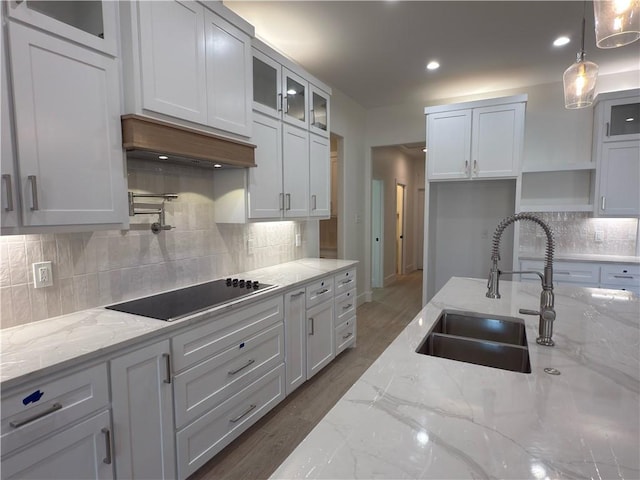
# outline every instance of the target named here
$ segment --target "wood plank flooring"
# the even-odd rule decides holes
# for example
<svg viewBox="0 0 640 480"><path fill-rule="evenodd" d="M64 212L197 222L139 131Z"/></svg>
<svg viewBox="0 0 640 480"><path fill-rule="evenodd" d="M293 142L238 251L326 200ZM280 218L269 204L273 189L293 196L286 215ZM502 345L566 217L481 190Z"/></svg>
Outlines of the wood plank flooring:
<svg viewBox="0 0 640 480"><path fill-rule="evenodd" d="M357 347L348 349L340 355L330 364L286 398L270 412L194 474L188 480L251 480L268 478L314 427L415 316L421 308L422 282L422 271L416 271L400 278L386 288L374 290L373 301L362 305L357 310Z"/></svg>

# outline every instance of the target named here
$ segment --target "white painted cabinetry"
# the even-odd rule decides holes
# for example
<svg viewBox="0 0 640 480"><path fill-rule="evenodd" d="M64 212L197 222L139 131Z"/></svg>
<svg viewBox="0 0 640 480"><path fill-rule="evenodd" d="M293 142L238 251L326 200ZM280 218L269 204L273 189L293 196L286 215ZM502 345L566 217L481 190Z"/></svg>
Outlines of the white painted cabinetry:
<svg viewBox="0 0 640 480"><path fill-rule="evenodd" d="M631 217L640 215L640 89L601 94L596 99L596 105L594 113L594 135L593 154L597 166L596 175L596 196L595 214L599 216L622 216Z"/></svg>
<svg viewBox="0 0 640 480"><path fill-rule="evenodd" d="M309 185L310 201L309 216L314 217L329 218L331 214L331 168L330 155L330 147L329 138L314 134L310 134L309 151Z"/></svg>
<svg viewBox="0 0 640 480"><path fill-rule="evenodd" d="M429 181L442 180L515 177L519 175L524 135L525 95L489 100L425 108L427 119L427 173Z"/></svg>
<svg viewBox="0 0 640 480"><path fill-rule="evenodd" d="M111 419L109 407L108 377L106 364L102 363L84 370L59 377L43 379L9 391L3 391L2 406L2 479L50 479L67 480L71 478L94 479L114 479Z"/></svg>
<svg viewBox="0 0 640 480"><path fill-rule="evenodd" d="M127 112L157 116L162 119L166 116L222 131L247 137L251 136L252 75L251 38L254 28L220 4L208 3L206 7L198 2L171 0L159 2L125 2L121 4L123 47L123 56L125 60L125 101Z"/></svg>
<svg viewBox="0 0 640 480"><path fill-rule="evenodd" d="M16 170L13 186L21 196L21 224L26 227L74 225L127 224L126 187L120 127L120 86L118 61L115 57L10 19L8 23L8 32L11 61L10 65L15 133ZM46 19L46 25L57 33L59 21L38 13L27 12L29 18ZM105 31L105 35L112 39L113 31ZM104 46L96 35L88 35ZM16 15L17 10L9 9L11 15ZM24 2L32 5L44 2ZM71 27L63 25L65 31Z"/></svg>
<svg viewBox="0 0 640 480"><path fill-rule="evenodd" d="M175 478L176 470L173 418L172 375L169 339L119 356L110 362L113 417L113 439L116 456L116 474L118 478L151 478L159 480Z"/></svg>
<svg viewBox="0 0 640 480"><path fill-rule="evenodd" d="M15 154L13 140L12 115L10 110L12 105L9 94L9 74L5 46L4 35L0 35L1 74L0 81L1 96L0 101L0 109L1 113L0 124L1 135L0 142L1 153L0 160L0 183L0 225L3 229L9 227L18 227L18 217L19 207L17 193L17 181L15 163Z"/></svg>
<svg viewBox="0 0 640 480"><path fill-rule="evenodd" d="M333 294L329 300L307 309L307 343L306 348L307 356L307 379L311 378L335 358L334 323L334 315Z"/></svg>
<svg viewBox="0 0 640 480"><path fill-rule="evenodd" d="M306 344L307 340L306 325L306 300L305 295L306 291L305 287L300 287L285 294L284 299L285 349L286 393L288 395L305 382L307 378L306 363Z"/></svg>

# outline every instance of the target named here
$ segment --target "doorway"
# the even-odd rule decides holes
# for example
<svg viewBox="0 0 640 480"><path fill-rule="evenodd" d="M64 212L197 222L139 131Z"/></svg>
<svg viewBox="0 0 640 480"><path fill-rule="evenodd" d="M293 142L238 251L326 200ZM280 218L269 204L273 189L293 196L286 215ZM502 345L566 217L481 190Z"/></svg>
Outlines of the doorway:
<svg viewBox="0 0 640 480"><path fill-rule="evenodd" d="M396 187L396 270L396 275L404 275L404 241L405 219L405 202L406 186L397 182Z"/></svg>
<svg viewBox="0 0 640 480"><path fill-rule="evenodd" d="M384 235L384 184L383 180L378 180L374 179L372 182L372 271L372 288L382 288L384 285L383 272L384 250L383 246L384 242L383 233Z"/></svg>

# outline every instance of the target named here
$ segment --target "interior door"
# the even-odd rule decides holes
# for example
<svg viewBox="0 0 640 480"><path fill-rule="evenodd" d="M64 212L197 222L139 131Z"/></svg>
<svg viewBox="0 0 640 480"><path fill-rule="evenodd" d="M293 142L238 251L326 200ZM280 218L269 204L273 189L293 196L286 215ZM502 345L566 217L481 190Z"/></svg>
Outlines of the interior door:
<svg viewBox="0 0 640 480"><path fill-rule="evenodd" d="M405 238L404 239L405 227L405 192L406 188L405 185L400 184L396 184L396 274L400 275L404 274Z"/></svg>
<svg viewBox="0 0 640 480"><path fill-rule="evenodd" d="M384 240L383 236L384 228L384 185L383 180L372 180L372 281L372 288L383 288L383 246Z"/></svg>

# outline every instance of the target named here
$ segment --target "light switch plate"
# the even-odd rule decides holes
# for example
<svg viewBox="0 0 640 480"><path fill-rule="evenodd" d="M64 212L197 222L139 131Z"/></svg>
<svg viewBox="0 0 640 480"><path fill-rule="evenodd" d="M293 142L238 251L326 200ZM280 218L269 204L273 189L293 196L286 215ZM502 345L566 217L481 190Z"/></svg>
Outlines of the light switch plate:
<svg viewBox="0 0 640 480"><path fill-rule="evenodd" d="M34 284L34 288L41 288L51 286L53 285L52 265L52 261L46 261L44 262L37 262L32 264L33 272Z"/></svg>

